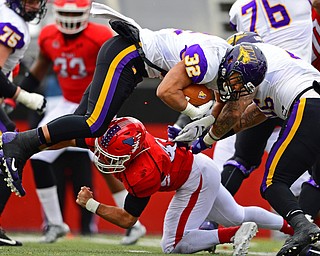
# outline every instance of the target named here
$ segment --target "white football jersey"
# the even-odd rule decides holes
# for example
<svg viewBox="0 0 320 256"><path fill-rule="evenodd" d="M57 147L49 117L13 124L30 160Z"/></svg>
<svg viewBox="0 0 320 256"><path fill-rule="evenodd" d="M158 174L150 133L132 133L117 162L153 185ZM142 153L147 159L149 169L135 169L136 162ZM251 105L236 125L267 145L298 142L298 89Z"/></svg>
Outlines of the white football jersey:
<svg viewBox="0 0 320 256"><path fill-rule="evenodd" d="M175 65L183 59L183 53L187 72L193 83L198 83L205 84L212 81L216 77L220 63L227 50L231 47L225 40L216 36L195 32L176 29L164 29L157 31L152 31L148 29L142 29L140 32L140 38L142 43L142 47L148 59L154 64L168 71ZM146 65L147 72L150 78L160 77L160 73L156 70ZM188 70L188 66L190 63L190 70Z"/></svg>
<svg viewBox="0 0 320 256"><path fill-rule="evenodd" d="M320 72L310 64L298 58L286 51L274 45L263 43L256 43L255 45L261 49L267 60L267 72L264 81L258 86L254 101L265 115L269 117L277 116L283 119L287 117L290 108L297 95L305 89L312 86L314 80L320 81Z"/></svg>
<svg viewBox="0 0 320 256"><path fill-rule="evenodd" d="M312 9L310 0L270 0L266 1L262 0L237 0L230 9L229 13L231 26L238 31L250 31L258 33L263 39L265 43L276 45L291 52L297 56L311 63L312 39L312 22L311 13Z"/></svg>
<svg viewBox="0 0 320 256"><path fill-rule="evenodd" d="M13 69L20 61L23 57L28 47L30 42L30 38L29 29L27 23L18 15L12 10L6 6L3 0L0 0L0 43L4 45L14 49L12 53L2 69L2 71L5 75L9 75Z"/></svg>

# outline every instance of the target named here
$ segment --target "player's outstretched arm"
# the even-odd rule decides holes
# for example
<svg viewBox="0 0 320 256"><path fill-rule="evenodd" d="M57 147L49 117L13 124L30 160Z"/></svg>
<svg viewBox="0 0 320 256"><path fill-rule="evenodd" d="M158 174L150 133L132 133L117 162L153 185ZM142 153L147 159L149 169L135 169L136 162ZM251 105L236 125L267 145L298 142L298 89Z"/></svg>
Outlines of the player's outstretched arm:
<svg viewBox="0 0 320 256"><path fill-rule="evenodd" d="M107 221L116 225L123 228L127 229L133 226L139 218L133 216L123 209L115 206L106 205L96 201L93 197L93 193L89 187L83 186L79 192L77 198L76 203L90 211L96 214Z"/></svg>

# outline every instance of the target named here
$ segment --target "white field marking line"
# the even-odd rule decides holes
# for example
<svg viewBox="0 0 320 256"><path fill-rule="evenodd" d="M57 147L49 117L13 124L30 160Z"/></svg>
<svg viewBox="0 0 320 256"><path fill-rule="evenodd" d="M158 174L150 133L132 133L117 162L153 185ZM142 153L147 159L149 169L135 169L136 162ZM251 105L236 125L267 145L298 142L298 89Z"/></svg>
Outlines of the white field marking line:
<svg viewBox="0 0 320 256"><path fill-rule="evenodd" d="M143 253L148 254L152 253L152 252L141 250L124 250L125 252L134 253Z"/></svg>
<svg viewBox="0 0 320 256"><path fill-rule="evenodd" d="M114 245L116 244L120 245L121 236L119 236L118 240L117 238L111 239L112 238L107 238L108 234L106 234L106 237L88 237L80 238L93 243L104 244L110 244ZM26 242L32 242L39 243L41 236L37 235L28 234L26 235L15 235L9 236L23 243ZM137 245L151 247L160 247L160 243L161 239L159 238L140 238L138 242L137 241ZM250 245L251 250L249 249L248 255L265 256L275 256L277 252L257 252L253 251L255 246L256 247L259 245L255 242L251 242ZM233 253L232 246L230 243L230 249L221 249L217 248L216 253ZM151 253L147 251L134 250L124 250L133 253ZM65 237L63 238L59 238L57 242L61 241L72 240L72 238ZM1 245L0 248L1 250Z"/></svg>

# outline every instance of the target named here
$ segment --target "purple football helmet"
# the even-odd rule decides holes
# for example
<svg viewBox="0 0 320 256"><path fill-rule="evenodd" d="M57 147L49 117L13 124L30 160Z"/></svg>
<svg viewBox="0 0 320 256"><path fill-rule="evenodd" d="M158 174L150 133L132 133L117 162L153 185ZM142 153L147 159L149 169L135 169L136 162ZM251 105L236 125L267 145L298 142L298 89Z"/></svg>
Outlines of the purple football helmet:
<svg viewBox="0 0 320 256"><path fill-rule="evenodd" d="M20 16L27 22L31 21L37 18L36 24L37 23L39 23L42 18L44 18L45 15L47 10L46 8L46 4L47 0L39 0L39 9L36 11L26 11L25 7L26 3L27 0L6 0L6 5Z"/></svg>
<svg viewBox="0 0 320 256"><path fill-rule="evenodd" d="M263 40L260 35L255 32L240 32L236 33L227 38L226 40L229 44L233 46L238 44L246 42L251 43L262 43L263 41Z"/></svg>
<svg viewBox="0 0 320 256"><path fill-rule="evenodd" d="M238 100L242 96L248 95L254 92L256 87L263 81L267 70L267 62L265 57L261 50L255 45L250 43L241 43L228 50L221 63L219 69L218 74L218 78L217 82L221 100L225 102L226 101L233 101ZM240 83L243 85L240 90L236 90L234 86ZM238 72L238 76L230 78L235 72Z"/></svg>

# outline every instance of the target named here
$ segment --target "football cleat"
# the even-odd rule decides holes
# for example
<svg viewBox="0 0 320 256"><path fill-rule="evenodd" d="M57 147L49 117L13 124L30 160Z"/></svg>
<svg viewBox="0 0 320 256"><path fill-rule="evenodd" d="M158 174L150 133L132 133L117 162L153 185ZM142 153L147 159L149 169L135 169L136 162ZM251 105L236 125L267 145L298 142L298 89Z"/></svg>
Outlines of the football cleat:
<svg viewBox="0 0 320 256"><path fill-rule="evenodd" d="M57 239L64 236L68 233L70 232L70 230L69 226L65 223L61 224L63 225L49 225L45 228L45 232L44 235L40 241L42 243L51 243L56 242Z"/></svg>
<svg viewBox="0 0 320 256"><path fill-rule="evenodd" d="M10 238L6 235L4 230L1 227L0 229L0 246L22 246L22 243L18 241L14 240Z"/></svg>
<svg viewBox="0 0 320 256"><path fill-rule="evenodd" d="M5 177L4 179L7 183L7 186L10 187L11 191L12 192L16 194L18 196L23 196L26 194L24 188L23 189L21 178L20 179L22 172L19 176L19 172L16 166L16 159L14 158L6 158L5 159L3 150L0 150L1 164L1 168L3 173ZM16 132L9 132L11 133L7 133L7 135L3 134L2 139L3 144L6 144L9 140L9 142L15 138L16 134Z"/></svg>
<svg viewBox="0 0 320 256"><path fill-rule="evenodd" d="M308 245L304 248L302 250L299 254L299 256L320 256L320 242L315 242L317 243Z"/></svg>
<svg viewBox="0 0 320 256"><path fill-rule="evenodd" d="M10 191L16 194L16 195L20 197L24 195L25 195L25 193L23 187L18 190L17 187L19 187L19 184L15 181L14 181L12 176L10 172L7 167L6 163L4 159L3 151L1 148L0 153L0 174L4 176L4 180L7 184L7 186L12 190Z"/></svg>
<svg viewBox="0 0 320 256"><path fill-rule="evenodd" d="M22 133L14 132L5 132L2 136L2 148L3 152L1 152L4 159L4 163L6 175L5 180L7 183L8 187L10 187L12 192L19 196L23 196L26 194L25 190L22 185L22 176L23 168L27 160L35 153L39 151L38 146L40 145L36 129Z"/></svg>
<svg viewBox="0 0 320 256"><path fill-rule="evenodd" d="M310 223L306 225L301 225L297 230L296 228L294 235L286 239L285 243L277 254L277 256L294 256L299 255L299 254L305 247L318 241L319 241L320 237L320 231L319 227L315 224L314 223Z"/></svg>
<svg viewBox="0 0 320 256"><path fill-rule="evenodd" d="M258 228L256 223L252 222L244 222L237 231L234 237L233 245L234 253L233 251L233 256L242 256L248 254L249 244L251 240L256 234L258 232Z"/></svg>
<svg viewBox="0 0 320 256"><path fill-rule="evenodd" d="M141 224L139 225L135 225L132 227L128 229L127 228L126 234L122 239L120 243L123 245L131 245L135 244L138 240L146 234L146 227Z"/></svg>

